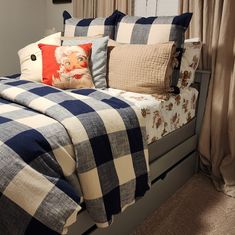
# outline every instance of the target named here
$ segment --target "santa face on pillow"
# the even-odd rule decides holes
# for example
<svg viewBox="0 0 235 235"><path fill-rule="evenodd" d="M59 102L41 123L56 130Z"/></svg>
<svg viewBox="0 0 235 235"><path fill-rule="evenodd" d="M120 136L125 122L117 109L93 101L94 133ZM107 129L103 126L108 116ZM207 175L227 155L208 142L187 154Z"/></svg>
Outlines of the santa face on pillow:
<svg viewBox="0 0 235 235"><path fill-rule="evenodd" d="M57 47L55 51L55 57L57 62L60 66L60 70L59 68L57 75L56 73L52 78L52 85L59 88L63 89L74 88L81 88L85 87L90 88L94 87L90 73L89 68L89 56L87 50L86 50L81 46L64 46L62 47Z"/></svg>
<svg viewBox="0 0 235 235"><path fill-rule="evenodd" d="M93 88L94 86L89 68L89 57L92 45L91 43L75 46L58 46L42 44L38 45L42 52L43 71L42 72L42 82L48 85L54 86L63 89Z"/></svg>

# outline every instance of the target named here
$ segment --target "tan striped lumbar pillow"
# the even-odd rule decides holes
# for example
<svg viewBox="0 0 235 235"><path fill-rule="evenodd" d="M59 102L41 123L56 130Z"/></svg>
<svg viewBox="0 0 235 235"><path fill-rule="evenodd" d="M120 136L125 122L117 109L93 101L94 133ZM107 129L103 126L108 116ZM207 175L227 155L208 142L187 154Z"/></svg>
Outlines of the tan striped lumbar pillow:
<svg viewBox="0 0 235 235"><path fill-rule="evenodd" d="M175 46L173 42L162 43L150 45L120 44L110 39L109 44L109 53L108 76L108 83L109 87L128 91L151 94L166 94L170 89L171 76L173 71L173 56L175 52Z"/></svg>

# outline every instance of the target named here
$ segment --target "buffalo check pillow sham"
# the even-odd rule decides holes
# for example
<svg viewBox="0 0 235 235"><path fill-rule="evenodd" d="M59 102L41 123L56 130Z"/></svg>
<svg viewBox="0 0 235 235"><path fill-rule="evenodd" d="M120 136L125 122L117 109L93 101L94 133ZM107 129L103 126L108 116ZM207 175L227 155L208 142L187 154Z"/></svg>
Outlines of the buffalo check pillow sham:
<svg viewBox="0 0 235 235"><path fill-rule="evenodd" d="M161 43L170 41L174 41L176 45L175 67L171 83L172 86L177 86L178 79L179 75L179 71L180 67L184 44L184 35L187 28L191 20L192 13L185 13L178 16L166 16L146 17L131 16L125 15L118 18L115 40L120 43L141 44L150 44Z"/></svg>
<svg viewBox="0 0 235 235"><path fill-rule="evenodd" d="M78 36L94 36L98 35L109 36L112 40L114 37L115 29L118 18L125 14L118 11L114 11L113 14L107 17L89 18L75 18L70 15L67 11L64 11L63 15L64 19L64 35L65 37Z"/></svg>

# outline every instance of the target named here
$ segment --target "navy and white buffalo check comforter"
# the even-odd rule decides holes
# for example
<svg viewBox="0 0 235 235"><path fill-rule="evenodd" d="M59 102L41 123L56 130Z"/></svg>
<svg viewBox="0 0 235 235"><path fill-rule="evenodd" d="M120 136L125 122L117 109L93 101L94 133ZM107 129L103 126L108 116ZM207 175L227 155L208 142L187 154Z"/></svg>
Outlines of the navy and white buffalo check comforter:
<svg viewBox="0 0 235 235"><path fill-rule="evenodd" d="M101 227L108 226L112 219L112 215L121 212L149 189L149 172L147 146L145 140L145 125L140 110L122 100L115 98L93 89L76 90L72 92L66 92L40 84L16 79L8 79L0 78L0 234L44 234L65 234L69 225L75 221L77 213L81 209L80 204L84 200L89 214L97 225Z"/></svg>

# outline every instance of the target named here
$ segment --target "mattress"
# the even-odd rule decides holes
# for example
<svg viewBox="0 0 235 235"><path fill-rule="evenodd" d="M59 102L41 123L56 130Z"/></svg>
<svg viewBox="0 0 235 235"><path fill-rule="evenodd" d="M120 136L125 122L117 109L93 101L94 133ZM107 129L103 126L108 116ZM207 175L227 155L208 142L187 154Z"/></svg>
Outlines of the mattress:
<svg viewBox="0 0 235 235"><path fill-rule="evenodd" d="M103 92L111 95L118 96L133 104L133 103L142 110L142 114L146 120L146 124L147 140L148 144L150 144L183 126L191 121L195 117L197 100L198 96L198 90L192 87L187 87L185 88L181 88L179 95L171 95L166 99L160 99L153 96L152 95L129 92L121 90L109 88L104 90L98 89ZM10 78L15 78L19 76L19 74L14 75L8 77Z"/></svg>
<svg viewBox="0 0 235 235"><path fill-rule="evenodd" d="M195 117L198 92L195 88L189 87L181 89L181 90L179 95L171 95L166 99L160 99L148 94L143 94L131 92L128 92L121 90L109 88L101 91L108 94L120 97L124 99L128 102L134 104L142 110L142 114L146 121L146 125L147 139L148 144L160 139L170 133L181 127L192 120Z"/></svg>

